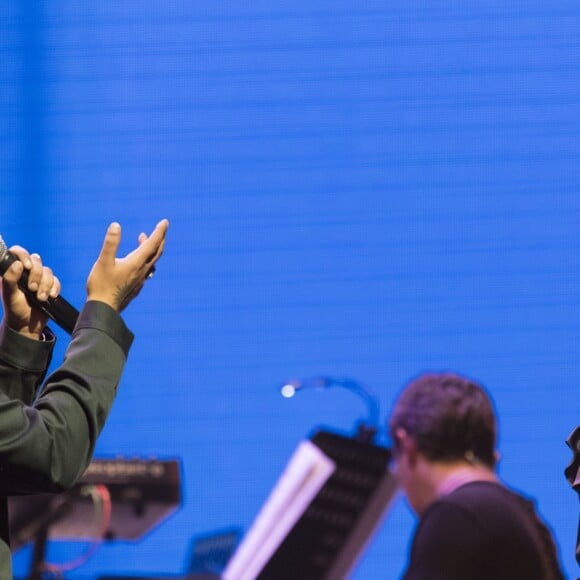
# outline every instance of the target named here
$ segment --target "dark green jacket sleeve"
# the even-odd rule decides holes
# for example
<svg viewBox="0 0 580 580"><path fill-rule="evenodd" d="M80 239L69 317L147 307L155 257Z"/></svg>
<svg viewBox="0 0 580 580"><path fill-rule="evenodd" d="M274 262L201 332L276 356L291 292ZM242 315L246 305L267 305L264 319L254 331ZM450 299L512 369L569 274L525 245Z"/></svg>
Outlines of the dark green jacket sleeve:
<svg viewBox="0 0 580 580"><path fill-rule="evenodd" d="M92 456L96 441L112 405L133 336L117 313L103 302L88 302L81 312L63 363L46 381L40 393L36 393L51 355L53 343L29 340L5 328L0 333L0 494L4 495L66 490L82 475Z"/></svg>

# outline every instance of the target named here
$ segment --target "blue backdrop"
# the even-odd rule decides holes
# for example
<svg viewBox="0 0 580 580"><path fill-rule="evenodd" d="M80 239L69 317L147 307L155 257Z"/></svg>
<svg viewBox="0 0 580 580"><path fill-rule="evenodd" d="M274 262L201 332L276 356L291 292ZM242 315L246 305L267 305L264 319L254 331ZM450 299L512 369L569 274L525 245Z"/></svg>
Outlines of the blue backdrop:
<svg viewBox="0 0 580 580"><path fill-rule="evenodd" d="M0 16L0 231L6 240L39 252L61 277L65 297L81 306L86 277L110 220L123 224L123 253L162 216L171 220L167 249L156 276L125 314L137 336L115 407L97 448L97 456L180 457L184 472L182 509L140 542L109 543L71 577L88 578L107 573L183 572L191 537L233 526L248 529L298 442L319 424L349 431L366 409L349 391L307 392L285 401L276 388L287 376L346 375L372 385L381 397L383 418L403 383L421 370L451 368L480 379L490 390L500 413L500 475L511 485L531 495L554 530L568 575L579 573L573 557L578 519L578 500L562 474L571 457L563 441L580 420L578 322L580 263L580 5L574 1L470 2L298 1L258 0L249 3L172 0L109 2L6 0ZM353 575L356 580L399 577L415 520L402 499L391 510ZM82 545L51 546L49 558L64 562L82 553ZM23 549L15 557L16 573L26 573L31 551ZM67 341L60 333L56 365Z"/></svg>

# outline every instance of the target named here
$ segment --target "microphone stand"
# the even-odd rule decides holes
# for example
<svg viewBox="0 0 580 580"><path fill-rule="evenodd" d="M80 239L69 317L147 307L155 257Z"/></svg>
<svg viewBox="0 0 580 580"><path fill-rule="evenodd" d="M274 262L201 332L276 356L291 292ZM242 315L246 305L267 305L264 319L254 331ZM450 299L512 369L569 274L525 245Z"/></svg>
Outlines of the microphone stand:
<svg viewBox="0 0 580 580"><path fill-rule="evenodd" d="M27 580L42 580L45 569L45 562L47 543L51 526L71 512L72 508L72 502L65 500L55 508L49 507L49 513L41 519L35 525L35 529L33 532L33 552L29 575L27 576Z"/></svg>

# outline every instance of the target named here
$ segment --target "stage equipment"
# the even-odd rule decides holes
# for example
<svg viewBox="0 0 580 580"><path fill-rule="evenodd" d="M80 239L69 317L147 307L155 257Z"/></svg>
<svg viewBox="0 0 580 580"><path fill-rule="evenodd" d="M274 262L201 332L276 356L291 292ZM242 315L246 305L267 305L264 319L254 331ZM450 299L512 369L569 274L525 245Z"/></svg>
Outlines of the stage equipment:
<svg viewBox="0 0 580 580"><path fill-rule="evenodd" d="M9 498L9 505L12 551L16 551L26 543L34 542L34 553L30 579L40 578L45 565L44 560L47 540L92 540L95 545L103 541L122 540L139 540L173 513L181 504L180 464L178 460L95 459L90 464L81 479L71 490L58 495L50 494L18 496Z"/></svg>
<svg viewBox="0 0 580 580"><path fill-rule="evenodd" d="M307 440L300 443L266 502L224 571L223 580L294 580L301 578L312 580L334 580L346 578L352 569L395 496L397 486L394 476L389 472L390 450L370 442L324 430L318 430Z"/></svg>
<svg viewBox="0 0 580 580"><path fill-rule="evenodd" d="M185 572L181 574L158 574L142 576L128 575L109 575L99 576L97 580L220 580L224 568L238 544L242 534L242 529L235 527L194 536L191 541L185 564Z"/></svg>

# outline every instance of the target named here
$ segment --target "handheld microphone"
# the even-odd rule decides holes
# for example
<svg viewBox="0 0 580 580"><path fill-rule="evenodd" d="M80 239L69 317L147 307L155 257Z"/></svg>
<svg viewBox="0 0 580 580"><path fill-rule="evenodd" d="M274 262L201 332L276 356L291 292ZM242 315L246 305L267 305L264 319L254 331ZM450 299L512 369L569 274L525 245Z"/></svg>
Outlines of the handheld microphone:
<svg viewBox="0 0 580 580"><path fill-rule="evenodd" d="M29 272L25 269L18 283L19 288L23 291L30 305L38 308L69 334L72 334L80 312L59 295L55 298L49 297L47 301L39 301L36 296L28 287L28 282ZM10 252L1 236L0 237L0 275L4 275L11 265L19 259L14 254Z"/></svg>

